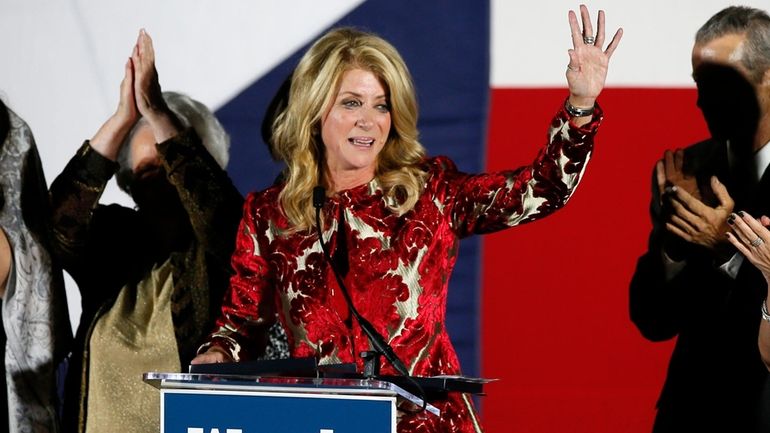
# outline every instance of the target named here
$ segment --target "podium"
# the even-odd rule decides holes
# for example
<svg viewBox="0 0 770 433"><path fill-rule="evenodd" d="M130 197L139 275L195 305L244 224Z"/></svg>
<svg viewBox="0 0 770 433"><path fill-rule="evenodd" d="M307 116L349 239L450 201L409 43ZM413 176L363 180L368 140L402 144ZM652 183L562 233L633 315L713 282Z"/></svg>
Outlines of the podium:
<svg viewBox="0 0 770 433"><path fill-rule="evenodd" d="M422 398L406 388L418 381L429 402L449 392L466 392L481 394L483 384L490 381L486 379L459 377L414 377L405 381L403 377L388 377L367 378L339 371L320 374L317 370L315 377L285 375L304 372L296 370L272 376L270 368L261 370L260 374L243 374L242 365L226 364L197 366L198 373L144 373L143 380L160 390L160 433L361 433L396 433L397 409L406 406L416 410L423 405ZM425 416L440 416L440 411L430 403L425 403Z"/></svg>
<svg viewBox="0 0 770 433"><path fill-rule="evenodd" d="M412 402L416 408L422 405L421 399L393 383L371 379L331 378L257 377L207 374L173 373L146 373L143 380L159 389L161 394L160 433L252 433L305 432L312 433L396 433L397 406L404 401ZM428 403L425 410L433 417L441 413L436 407Z"/></svg>

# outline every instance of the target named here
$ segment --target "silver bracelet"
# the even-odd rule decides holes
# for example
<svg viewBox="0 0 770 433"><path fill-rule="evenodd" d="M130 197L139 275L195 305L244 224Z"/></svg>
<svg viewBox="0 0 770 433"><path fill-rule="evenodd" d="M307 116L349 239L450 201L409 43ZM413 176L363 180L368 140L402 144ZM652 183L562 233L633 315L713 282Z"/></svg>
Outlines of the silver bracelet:
<svg viewBox="0 0 770 433"><path fill-rule="evenodd" d="M768 312L767 305L767 298L764 299L766 300L763 300L761 308L762 318L765 321L770 322L770 313Z"/></svg>
<svg viewBox="0 0 770 433"><path fill-rule="evenodd" d="M569 102L569 98L567 98L564 105L565 109L571 117L582 117L592 115L594 111L595 106L587 109L575 107Z"/></svg>

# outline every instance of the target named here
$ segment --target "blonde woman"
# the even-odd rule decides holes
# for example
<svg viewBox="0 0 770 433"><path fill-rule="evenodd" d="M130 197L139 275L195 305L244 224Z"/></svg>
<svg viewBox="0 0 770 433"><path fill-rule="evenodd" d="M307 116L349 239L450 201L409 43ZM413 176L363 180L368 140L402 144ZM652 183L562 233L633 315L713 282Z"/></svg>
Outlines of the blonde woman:
<svg viewBox="0 0 770 433"><path fill-rule="evenodd" d="M544 217L564 205L582 176L602 113L594 103L604 84L608 62L620 39L620 30L604 51L604 16L601 11L595 38L586 7L581 7L582 32L576 14L569 12L573 42L567 75L571 93L551 123L550 140L531 165L506 172L472 175L459 172L452 161L444 157L428 158L418 139L416 94L407 68L396 49L378 36L348 28L333 29L313 44L294 71L287 106L273 124L273 152L287 165L282 183L248 196L232 262L235 272L217 326L193 363L240 361L261 356L263 335L276 311L288 337L292 357L318 357L322 363L354 362L363 370L359 352L371 349L370 340L354 317L356 309L392 347L410 375L425 376L460 374L460 365L445 328L445 311L448 281L456 259L460 237L492 232ZM441 418L424 413L400 416L397 431L481 431L471 400L465 395L452 395L436 404L441 410ZM322 237L331 252L329 261L325 258L314 219L315 205L322 208ZM386 361L381 373L394 375L399 369ZM314 204L314 188L321 186L326 195ZM354 310L345 302L344 286L348 291ZM335 270L343 284L335 281Z"/></svg>

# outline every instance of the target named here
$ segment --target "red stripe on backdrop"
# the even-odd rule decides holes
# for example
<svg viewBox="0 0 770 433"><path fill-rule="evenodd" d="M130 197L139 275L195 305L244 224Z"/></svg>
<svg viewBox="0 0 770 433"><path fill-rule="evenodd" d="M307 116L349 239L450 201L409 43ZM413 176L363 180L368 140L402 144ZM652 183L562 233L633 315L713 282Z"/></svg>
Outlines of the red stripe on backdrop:
<svg viewBox="0 0 770 433"><path fill-rule="evenodd" d="M630 321L628 310L628 285L638 257L645 251L650 225L648 214L652 167L665 148L683 147L707 136L706 127L695 104L695 89L606 89L600 99L606 115L597 137L594 156L579 189L564 209L543 220L484 238L483 257L482 344L482 375L502 379L488 387L488 396L482 400L483 421L490 432L650 432L655 404L673 343L652 343L644 340ZM547 123L567 95L564 89L500 89L492 91L487 170L501 170L530 162L544 141Z"/></svg>

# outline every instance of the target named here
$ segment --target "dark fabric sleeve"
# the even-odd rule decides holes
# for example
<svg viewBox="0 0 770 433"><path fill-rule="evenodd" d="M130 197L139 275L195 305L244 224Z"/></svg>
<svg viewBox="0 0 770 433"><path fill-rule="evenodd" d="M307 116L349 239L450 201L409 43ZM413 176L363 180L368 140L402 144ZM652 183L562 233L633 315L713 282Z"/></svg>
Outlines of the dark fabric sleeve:
<svg viewBox="0 0 770 433"><path fill-rule="evenodd" d="M664 213L657 199L659 195L654 171L652 181L652 197L650 211L653 228L649 238L647 252L639 258L635 272L630 283L629 296L630 317L644 337L652 341L664 341L679 335L687 324L702 323L704 318L699 316L705 312L722 311L725 300L736 283L733 279L718 270L712 255L704 249L688 243L672 235L667 235ZM681 261L683 266L676 274L667 278L663 254L664 249L670 258ZM713 316L705 320L714 320Z"/></svg>
<svg viewBox="0 0 770 433"><path fill-rule="evenodd" d="M234 248L236 231L241 217L243 198L233 184L226 171L222 169L204 147L194 130L188 128L179 135L171 139L157 145L161 159L170 181L178 191L181 201L187 212L196 238L205 249L209 257L213 258L218 267L229 270L230 258Z"/></svg>
<svg viewBox="0 0 770 433"><path fill-rule="evenodd" d="M86 141L53 182L50 188L50 194L52 209L53 251L68 271L72 272L72 268L82 267L83 252L90 229L94 211L107 183L118 167L117 163L104 157L90 147L90 143Z"/></svg>
<svg viewBox="0 0 770 433"><path fill-rule="evenodd" d="M175 290L172 296L173 318L182 362L186 363L193 357L201 340L211 328L220 311L223 297L231 274L230 259L235 247L235 238L243 207L243 198L233 184L226 172L208 152L193 129L189 128L175 137L157 145L161 161L170 183L174 186L187 215L194 239L194 246L189 250L193 255L186 255L186 263L181 266L182 274L176 276Z"/></svg>
<svg viewBox="0 0 770 433"><path fill-rule="evenodd" d="M650 206L650 212L653 228L648 241L648 250L638 260L636 269L630 284L629 302L631 319L640 331L644 337L652 341L662 341L672 338L679 333L680 312L686 307L686 297L683 290L677 285L683 285L682 278L687 273L685 269L681 270L671 281L667 281L663 256L663 241L665 234L665 224L662 218L662 209L656 198L659 196L657 183L653 171L652 190L652 198Z"/></svg>

